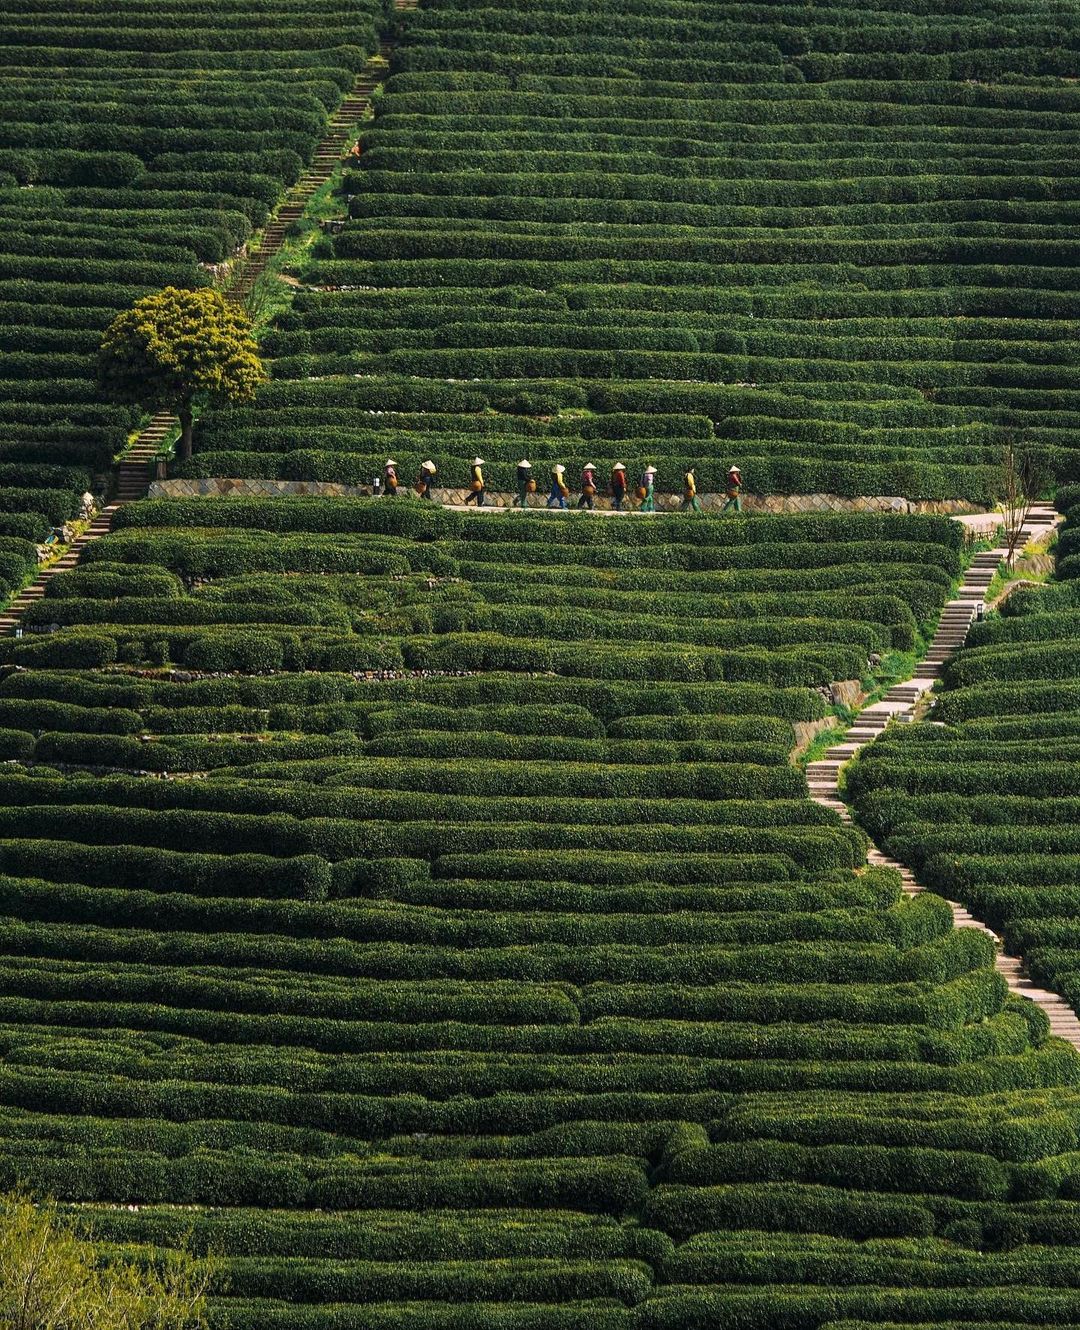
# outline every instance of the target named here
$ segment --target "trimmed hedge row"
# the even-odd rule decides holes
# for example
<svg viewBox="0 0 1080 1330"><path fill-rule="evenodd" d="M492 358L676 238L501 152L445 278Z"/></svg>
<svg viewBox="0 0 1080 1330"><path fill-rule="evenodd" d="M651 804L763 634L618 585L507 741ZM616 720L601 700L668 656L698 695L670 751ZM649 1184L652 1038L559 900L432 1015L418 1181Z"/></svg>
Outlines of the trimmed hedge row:
<svg viewBox="0 0 1080 1330"><path fill-rule="evenodd" d="M897 875L863 870L865 837L807 799L803 776L785 760L793 722L826 715L825 685L869 674L869 653L911 646L961 568L958 526L908 514L636 521L452 514L412 502L205 500L133 504L31 619L70 626L0 647L2 752L75 769L1 773L0 1134L10 1177L79 1202L222 1206L225 1217L191 1211L202 1242L227 1229L235 1286L211 1311L242 1326L606 1327L785 1322L811 1330L834 1314L899 1316L878 1248L843 1257L882 1261L857 1305L851 1281L775 1237L786 1230L957 1240L1068 1231L1077 1066L1038 1020L1006 1000L988 937L956 929L942 900L902 901ZM364 261L319 258L305 273L428 283L416 292L304 293L269 345L278 373L342 375L273 380L255 406L204 417L195 470L237 465L309 474L435 456L442 476L478 450L499 485L518 456L659 462L664 486L682 461L744 465L747 483L989 498L1001 439L1027 427L1064 477L1080 412L1064 350L1071 315L1073 93L1002 75L1068 69L1076 34L1026 10L1004 35L996 15L800 12L765 4L720 17L639 0L616 6L453 1L417 11L354 184L360 205L388 185L402 203L340 236L342 250L364 237ZM132 11L118 29L94 0L72 58L33 5L8 34L32 65L66 67L76 115L64 152L104 141L97 86L119 87L115 148L150 145L129 185L47 196L73 227L7 212L14 271L64 274L83 226L79 286L9 279L0 298L110 310L122 278L246 235L352 78L358 53L324 51L328 21L354 36L367 19L285 5L252 27L237 10ZM65 371L31 390L12 425L47 432L93 392L59 321L34 316L8 347L20 372ZM938 1249L921 1242L901 1287L923 1288L918 1314L1061 1308L1060 1294L932 1288ZM723 1268L665 1238L704 1229L761 1231L768 1256ZM105 1241L175 1241L177 1216L111 1209ZM229 761L206 780L87 775L88 760L145 768ZM96 216L150 212L118 268ZM1030 816L1008 842L1019 873L1039 872L1043 831ZM47 147L20 103L6 138L22 169ZM220 30L196 97L181 90L191 41ZM600 1239L567 1236L566 1209L606 1217ZM1070 750L1035 771L1048 790L1070 778ZM540 1240L506 1206L565 1226ZM906 764L934 770L959 753L945 745ZM874 84L805 82L841 72L882 75ZM151 51L130 86L121 49ZM851 206L826 228L804 204ZM537 289L484 287L505 277L536 278ZM163 83L182 91L168 116L157 101ZM986 802L965 846L1002 810ZM472 219L512 195L513 216ZM573 137L533 148L558 123Z"/></svg>

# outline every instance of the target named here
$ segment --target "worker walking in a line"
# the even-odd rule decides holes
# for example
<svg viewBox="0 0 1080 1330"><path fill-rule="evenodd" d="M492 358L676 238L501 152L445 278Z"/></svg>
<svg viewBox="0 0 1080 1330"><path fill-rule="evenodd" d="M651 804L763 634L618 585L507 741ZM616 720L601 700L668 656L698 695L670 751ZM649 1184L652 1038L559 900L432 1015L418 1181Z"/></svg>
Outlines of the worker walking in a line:
<svg viewBox="0 0 1080 1330"><path fill-rule="evenodd" d="M684 475L684 491L683 498L680 504L680 510L684 511L688 509L698 512L702 512L700 500L697 495L696 480L692 466Z"/></svg>
<svg viewBox="0 0 1080 1330"><path fill-rule="evenodd" d="M596 483L595 473L596 469L595 464L587 463L583 470L581 492L577 507L581 509L593 510L595 505Z"/></svg>
<svg viewBox="0 0 1080 1330"><path fill-rule="evenodd" d="M565 467L561 464L556 464L552 469L551 475L552 479L551 489L547 501L547 508L555 508L566 509L568 505L569 489L564 479Z"/></svg>
<svg viewBox="0 0 1080 1330"><path fill-rule="evenodd" d="M384 489L386 497L393 497L397 495L400 482L396 470L397 464L394 459L388 458L384 466Z"/></svg>
<svg viewBox="0 0 1080 1330"><path fill-rule="evenodd" d="M741 496L741 475L739 467L734 465L728 470L726 491L727 500L722 511L734 510L736 512L742 512Z"/></svg>
<svg viewBox="0 0 1080 1330"><path fill-rule="evenodd" d="M517 463L516 472L517 494L516 505L523 509L528 507L528 494L534 492L536 488L535 481L532 477L531 464L527 459L522 459Z"/></svg>
<svg viewBox="0 0 1080 1330"><path fill-rule="evenodd" d="M422 461L415 485L415 489L420 498L427 500L432 500L432 491L436 469L434 462L430 460Z"/></svg>
<svg viewBox="0 0 1080 1330"><path fill-rule="evenodd" d="M645 468L639 492L642 500L640 511L645 512L655 512L654 485L657 469L651 465Z"/></svg>
<svg viewBox="0 0 1080 1330"><path fill-rule="evenodd" d="M485 464L484 459L477 456L473 460L471 466L471 475L470 492L465 499L465 503L475 502L477 507L485 505L485 483L481 467Z"/></svg>
<svg viewBox="0 0 1080 1330"><path fill-rule="evenodd" d="M620 462L614 465L611 475L610 484L612 510L617 512L621 511L626 492L626 466Z"/></svg>

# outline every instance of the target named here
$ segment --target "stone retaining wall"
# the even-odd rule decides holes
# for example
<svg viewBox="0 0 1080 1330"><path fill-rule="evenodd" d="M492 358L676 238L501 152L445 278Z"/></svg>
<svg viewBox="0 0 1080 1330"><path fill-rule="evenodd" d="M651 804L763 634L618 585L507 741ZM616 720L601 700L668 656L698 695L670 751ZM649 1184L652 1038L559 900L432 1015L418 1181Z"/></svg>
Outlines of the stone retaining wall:
<svg viewBox="0 0 1080 1330"><path fill-rule="evenodd" d="M950 515L980 511L978 506L959 499L935 501L913 501L897 496L878 496L849 498L828 494L790 495L743 495L743 509L748 512L771 513L861 512L896 512ZM190 497L207 496L274 497L297 496L339 497L369 497L372 488L331 482L216 478L155 480L150 486L149 497ZM463 505L470 492L467 488L436 488L433 492L435 500L446 505ZM487 491L486 506L492 508L511 507L515 496L506 492ZM703 510L719 511L726 502L726 494L703 494L699 496ZM679 494L657 494L655 500L658 511L678 510ZM530 497L530 508L541 510L546 507L545 495L535 494ZM599 494L595 501L597 510L610 510L610 499ZM637 500L629 500L628 511L637 509ZM576 497L571 497L570 506L576 506Z"/></svg>

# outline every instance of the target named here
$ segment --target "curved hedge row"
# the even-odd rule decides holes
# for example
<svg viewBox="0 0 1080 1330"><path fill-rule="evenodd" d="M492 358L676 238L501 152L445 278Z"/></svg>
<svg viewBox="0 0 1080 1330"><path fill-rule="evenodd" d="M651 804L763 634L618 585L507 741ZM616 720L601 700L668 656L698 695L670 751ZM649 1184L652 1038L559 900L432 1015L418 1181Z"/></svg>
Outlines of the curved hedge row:
<svg viewBox="0 0 1080 1330"><path fill-rule="evenodd" d="M797 724L827 718L839 679L875 687L921 645L963 562L955 524L905 513L628 520L458 515L412 501L227 499L131 504L0 648L0 1179L54 1192L143 1260L183 1235L225 1256L211 1324L377 1330L639 1330L648 1325L820 1328L836 1316L1068 1323L1074 1309L1079 1064L992 970L993 946L931 896L905 901L897 874L864 868L865 837L810 800L790 752ZM1003 442L1025 429L1062 479L1076 473L1074 169L1080 99L1068 83L1080 37L1070 16L1019 9L690 4L441 0L414 13L349 189L349 224L310 246L301 278L372 285L366 291L302 291L265 342L276 374L253 406L204 415L193 471L369 481L391 454L407 482L425 457L452 483L479 452L490 485L510 487L516 462L659 466L662 490L696 463L699 488L719 488L732 460L756 488L989 500ZM89 0L78 27L44 0L26 0L3 27L23 70L0 137L0 214L6 224L0 486L64 493L123 437L127 415L98 407L83 362L103 321L150 276L229 255L295 174L361 60L373 10L332 3L148 7ZM933 743L890 739L863 765L867 807L884 827L893 795L868 792L886 765L912 787L891 837L906 850L917 811L933 870L1028 913L1028 935L1048 966L1072 945L1074 735L1028 770L1009 734L994 738L1008 773L951 732ZM1071 605L1050 624L982 642L975 708L1026 690L1041 725L1063 717L1059 677L1031 686L1000 660L1041 660ZM49 497L0 517L5 559L59 512ZM980 795L919 793L944 767Z"/></svg>

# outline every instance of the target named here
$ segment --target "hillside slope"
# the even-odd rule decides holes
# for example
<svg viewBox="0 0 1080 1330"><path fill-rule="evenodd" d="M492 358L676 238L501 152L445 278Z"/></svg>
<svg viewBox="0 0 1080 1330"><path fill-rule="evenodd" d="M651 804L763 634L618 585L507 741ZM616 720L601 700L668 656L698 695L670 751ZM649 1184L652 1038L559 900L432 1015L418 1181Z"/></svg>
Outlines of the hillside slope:
<svg viewBox="0 0 1080 1330"><path fill-rule="evenodd" d="M721 492L727 465L740 462L748 491L988 500L996 492L1002 442L1020 433L1049 458L1059 478L1077 477L1080 380L1075 347L1080 89L1070 80L1080 42L1080 13L1075 5L874 3L715 5L639 0L618 3L440 0L412 16L358 167L345 180L352 220L301 275L329 293L302 293L267 342L278 378L255 408L206 423L199 473L368 481L391 453L409 476L430 456L448 485L463 485L473 452L484 454L493 489L513 490L513 464L525 453L545 488L551 463L563 461L575 483L583 464L659 465L658 489L678 491L691 464L701 491Z"/></svg>
<svg viewBox="0 0 1080 1330"><path fill-rule="evenodd" d="M820 1325L841 1314L943 1322L988 1314L1064 1325L1080 1310L1069 1248L1080 1241L1080 1058L1049 1036L1042 1013L1007 996L985 934L956 929L943 901L902 899L898 874L865 869L865 837L813 802L788 756L795 722L824 717L830 680L870 676L940 608L959 569L959 527L941 518L466 518L418 502L224 499L133 503L27 616L29 636L0 642L0 743L11 764L0 777L0 889L6 957L0 967L0 1183L24 1182L75 1204L103 1240L171 1242L186 1231L225 1254L230 1286L214 1303L215 1327L599 1328Z"/></svg>

